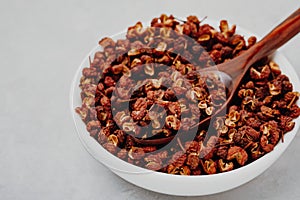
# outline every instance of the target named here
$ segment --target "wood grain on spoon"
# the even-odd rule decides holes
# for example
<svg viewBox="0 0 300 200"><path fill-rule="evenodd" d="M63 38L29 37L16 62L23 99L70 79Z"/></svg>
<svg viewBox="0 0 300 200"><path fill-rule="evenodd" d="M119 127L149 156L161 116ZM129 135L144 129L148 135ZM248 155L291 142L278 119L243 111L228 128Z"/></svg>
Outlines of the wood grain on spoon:
<svg viewBox="0 0 300 200"><path fill-rule="evenodd" d="M215 116L222 112L232 100L243 78L250 67L257 61L267 56L272 54L275 50L279 48L300 32L300 9L298 9L280 24L276 27L261 40L250 48L244 52L239 56L227 62L220 64L216 66L218 70L226 73L232 77L232 86L229 90L229 94L225 103L215 112L214 116L207 117L194 126L192 127L197 127L205 125ZM135 138L135 141L140 144L151 145L155 145L164 144L170 142L175 136L171 136L163 138L155 139L141 139Z"/></svg>

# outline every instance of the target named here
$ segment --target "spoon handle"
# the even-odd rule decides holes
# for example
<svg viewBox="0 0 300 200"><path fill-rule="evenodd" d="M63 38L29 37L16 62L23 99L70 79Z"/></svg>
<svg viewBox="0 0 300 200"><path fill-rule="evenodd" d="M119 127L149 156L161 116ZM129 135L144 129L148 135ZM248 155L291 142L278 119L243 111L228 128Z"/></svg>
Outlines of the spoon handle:
<svg viewBox="0 0 300 200"><path fill-rule="evenodd" d="M259 42L257 44L253 46L253 50L254 49L252 53L254 54L252 60L258 60L273 53L273 52L287 42L293 37L300 32L300 8L293 13L285 20L280 24L276 27Z"/></svg>
<svg viewBox="0 0 300 200"><path fill-rule="evenodd" d="M229 74L235 74L239 73L246 68L248 68L254 63L260 59L273 53L277 49L287 42L293 37L300 32L300 8L299 8L280 24L276 27L261 40L250 48L245 52L239 56L233 59L231 63L226 63L218 65L218 69L225 72Z"/></svg>

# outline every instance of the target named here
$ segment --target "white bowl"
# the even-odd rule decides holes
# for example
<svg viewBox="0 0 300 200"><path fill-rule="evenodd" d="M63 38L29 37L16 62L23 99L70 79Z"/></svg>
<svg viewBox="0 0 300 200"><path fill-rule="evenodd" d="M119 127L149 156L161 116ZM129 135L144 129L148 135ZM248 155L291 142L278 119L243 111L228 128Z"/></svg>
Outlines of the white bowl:
<svg viewBox="0 0 300 200"><path fill-rule="evenodd" d="M184 196L196 196L207 195L221 192L235 188L253 179L262 173L274 163L287 148L295 136L299 128L300 122L300 117L295 120L296 124L293 130L284 136L284 142L279 142L276 146L273 151L267 154L255 161L243 167L227 172L212 175L184 176L174 175L148 170L128 163L118 158L107 151L93 138L88 133L85 125L78 114L74 111L76 107L81 106L80 94L81 90L78 86L80 81L81 73L82 69L88 65L88 57L89 55L93 56L97 49L97 46L88 54L76 72L71 88L70 100L71 110L79 138L89 153L97 160L106 166L117 175L131 183L143 188L157 192L166 194ZM273 56L273 60L279 64L283 74L286 74L290 79L296 91L300 91L300 82L294 69L285 57L277 51ZM243 35L247 38L254 34L239 27L239 24L237 27L237 33ZM218 22L209 20L205 22L216 28L218 27Z"/></svg>

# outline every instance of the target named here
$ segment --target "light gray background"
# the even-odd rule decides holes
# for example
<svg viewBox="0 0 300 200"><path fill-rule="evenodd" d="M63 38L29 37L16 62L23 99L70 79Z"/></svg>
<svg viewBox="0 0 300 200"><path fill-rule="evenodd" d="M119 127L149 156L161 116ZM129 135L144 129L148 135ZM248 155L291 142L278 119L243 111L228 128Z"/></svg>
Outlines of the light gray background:
<svg viewBox="0 0 300 200"><path fill-rule="evenodd" d="M144 199L182 199L184 198L163 195L141 189L122 180L97 162L85 151L76 134L70 112L69 103L69 92L72 79L77 68L86 54L96 45L100 37L117 33L132 25L139 19L148 20L163 13L173 14L177 16L186 16L193 13L201 17L208 16L212 19L228 19L230 23L235 23L262 36L300 5L298 0L276 0L222 1L212 0L178 1L174 0L146 1L139 0L129 1L101 0L89 1L43 1L33 0L23 1L9 0L5 1L1 0L0 5L0 96L0 200L24 199L28 200L39 199ZM210 196L189 198L194 199L300 199L300 175L299 171L300 159L300 138L299 133L288 149L276 163L258 178L234 190ZM281 49L300 75L300 58L299 54L300 36L298 35Z"/></svg>

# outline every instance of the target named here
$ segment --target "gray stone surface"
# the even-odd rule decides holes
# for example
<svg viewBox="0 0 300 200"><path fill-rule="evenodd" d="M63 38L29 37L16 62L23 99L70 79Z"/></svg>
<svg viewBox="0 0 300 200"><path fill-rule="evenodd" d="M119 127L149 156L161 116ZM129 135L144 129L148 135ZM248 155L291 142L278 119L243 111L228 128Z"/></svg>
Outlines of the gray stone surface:
<svg viewBox="0 0 300 200"><path fill-rule="evenodd" d="M77 136L70 113L69 98L69 92L72 78L77 68L86 54L96 45L101 36L110 35L120 32L140 19L146 21L163 13L171 13L177 16L185 16L192 14L218 20L224 18L235 24L240 25L258 34L263 35L299 6L299 1L295 0L287 1L282 0L222 1L181 1L159 0L145 1L138 0L124 1L109 0L105 1L88 1L70 0L66 1L2 0L0 6L0 65L1 69L0 88L0 200L69 199L145 199L183 199L183 197L176 197L159 194L145 190L130 184L117 177L91 157L82 146ZM280 159L262 175L250 182L236 189L215 195L201 197L192 197L186 199L207 199L211 200L224 199L300 199L299 185L300 185L299 161L300 142L299 132L290 146ZM299 35L281 49L297 70L298 76L300 75L300 58L299 53L300 37Z"/></svg>

